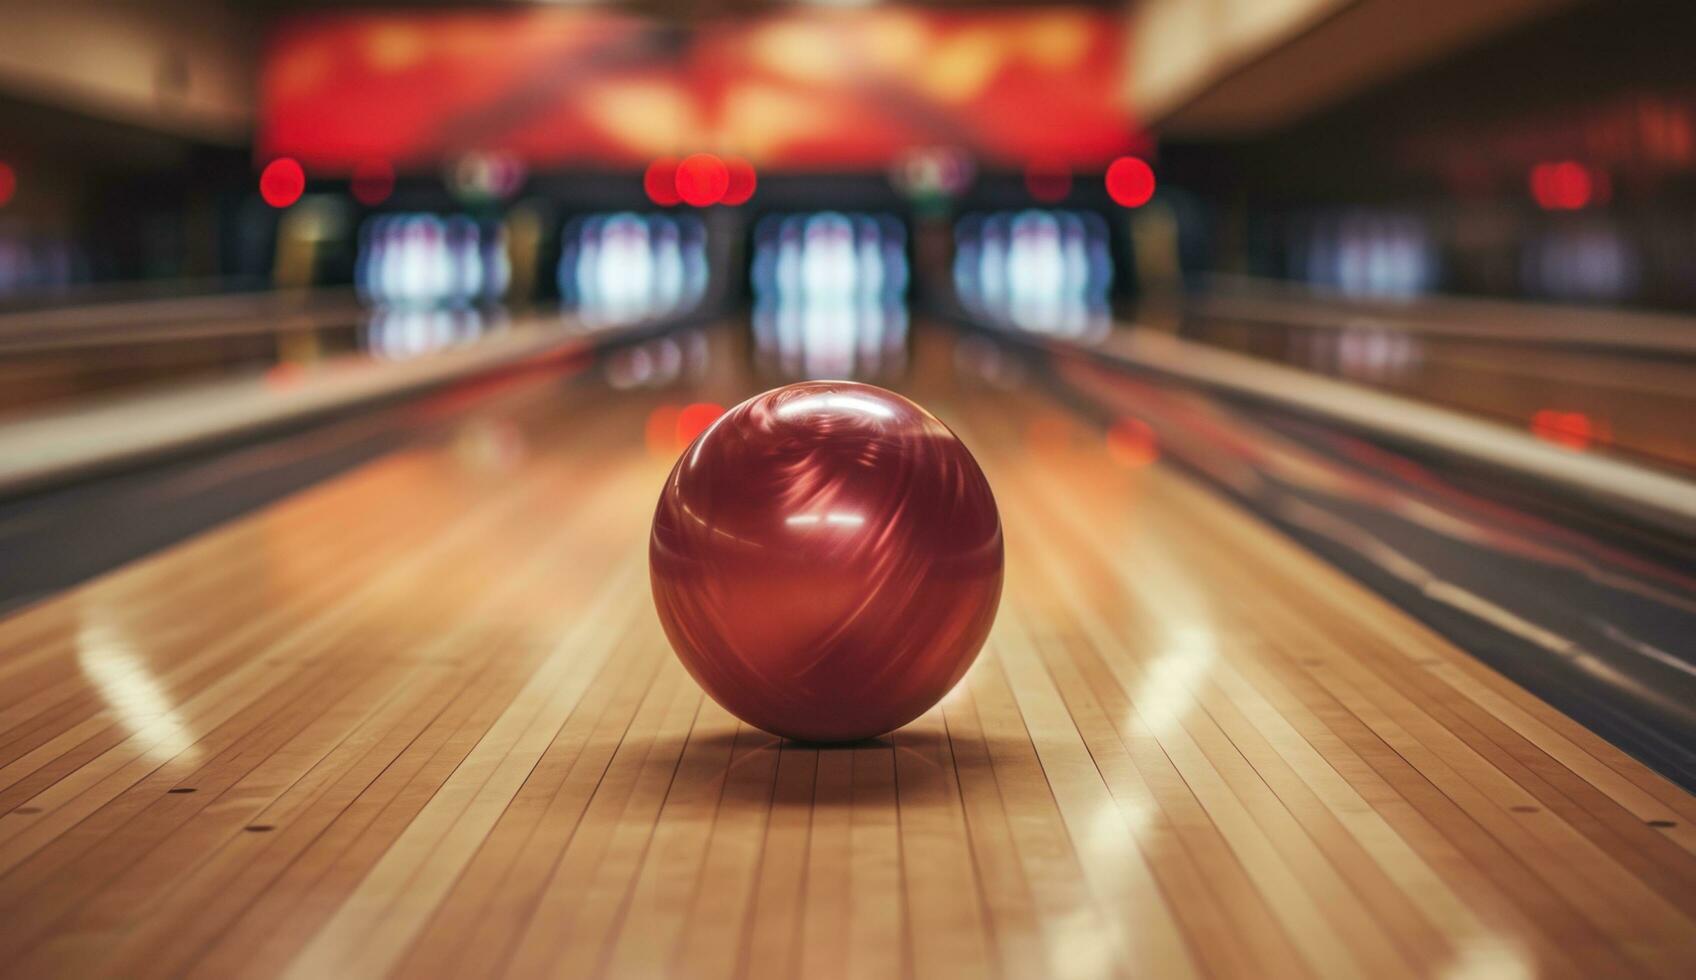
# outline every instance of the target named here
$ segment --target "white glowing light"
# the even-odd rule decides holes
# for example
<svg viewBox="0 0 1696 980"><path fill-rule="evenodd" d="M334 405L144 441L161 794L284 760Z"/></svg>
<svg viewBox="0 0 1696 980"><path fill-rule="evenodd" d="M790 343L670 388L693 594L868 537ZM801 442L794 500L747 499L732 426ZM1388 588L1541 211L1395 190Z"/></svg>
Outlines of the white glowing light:
<svg viewBox="0 0 1696 980"><path fill-rule="evenodd" d="M146 658L133 649L125 635L96 612L84 617L79 626L77 641L77 660L83 673L134 739L146 746L148 759L163 762L188 753L197 753L194 734L179 716L168 693L155 677Z"/></svg>
<svg viewBox="0 0 1696 980"><path fill-rule="evenodd" d="M780 418L815 412L832 411L854 412L881 418L892 418L894 414L892 409L873 400L858 396L843 394L824 394L804 397L786 403L776 410Z"/></svg>
<svg viewBox="0 0 1696 980"><path fill-rule="evenodd" d="M816 514L791 515L784 520L787 525L795 527L806 527L819 526L821 523L827 525L857 527L865 523L864 515L840 512L832 512L821 516Z"/></svg>
<svg viewBox="0 0 1696 980"><path fill-rule="evenodd" d="M1211 631L1203 628L1185 627L1173 631L1168 644L1149 667L1133 701L1155 736L1159 738L1174 734L1196 702L1194 691L1211 670L1218 655L1216 640Z"/></svg>

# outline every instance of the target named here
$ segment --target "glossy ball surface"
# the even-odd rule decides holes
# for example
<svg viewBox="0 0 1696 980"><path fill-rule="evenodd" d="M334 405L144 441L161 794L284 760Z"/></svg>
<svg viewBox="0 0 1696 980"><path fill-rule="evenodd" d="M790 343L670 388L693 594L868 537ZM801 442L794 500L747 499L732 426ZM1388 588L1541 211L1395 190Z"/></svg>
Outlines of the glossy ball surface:
<svg viewBox="0 0 1696 980"><path fill-rule="evenodd" d="M817 743L851 741L885 734L917 718L943 697L972 664L993 623L1003 580L1003 542L995 501L980 468L958 438L923 408L887 390L850 382L805 382L761 393L724 414L683 453L662 490L650 540L651 586L662 626L685 667L711 697L737 717L770 733Z"/></svg>

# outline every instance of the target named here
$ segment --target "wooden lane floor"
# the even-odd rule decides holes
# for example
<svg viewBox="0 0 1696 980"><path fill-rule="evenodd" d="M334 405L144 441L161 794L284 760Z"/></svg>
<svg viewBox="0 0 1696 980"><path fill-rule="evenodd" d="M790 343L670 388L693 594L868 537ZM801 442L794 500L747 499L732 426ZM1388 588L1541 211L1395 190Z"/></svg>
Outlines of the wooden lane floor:
<svg viewBox="0 0 1696 980"><path fill-rule="evenodd" d="M782 742L741 725L700 694L669 653L648 601L644 564L648 518L669 461L643 447L656 394L577 396L533 385L469 410L457 437L396 454L0 621L0 973L19 976L617 976L1684 977L1696 970L1696 802L1304 552L1164 466L1108 456L1099 433L1033 393L986 391L947 376L927 352L911 387L974 448L996 488L1008 537L1008 585L995 633L965 683L919 722L874 743L823 750ZM728 401L747 386L739 379L704 396Z"/></svg>

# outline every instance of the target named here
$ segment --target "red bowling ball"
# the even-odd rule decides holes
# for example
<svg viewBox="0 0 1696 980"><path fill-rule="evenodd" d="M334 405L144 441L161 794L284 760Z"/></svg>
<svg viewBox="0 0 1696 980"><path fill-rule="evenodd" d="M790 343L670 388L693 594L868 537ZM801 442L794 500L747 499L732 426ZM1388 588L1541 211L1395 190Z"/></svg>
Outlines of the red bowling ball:
<svg viewBox="0 0 1696 980"><path fill-rule="evenodd" d="M946 694L972 664L994 620L1003 582L1003 544L997 509L985 476L960 440L929 412L897 394L869 385L834 381L793 384L758 395L723 415L682 454L661 492L650 541L651 586L662 626L685 667L711 697L740 719L774 734L811 742L850 742L887 733L917 718Z"/></svg>

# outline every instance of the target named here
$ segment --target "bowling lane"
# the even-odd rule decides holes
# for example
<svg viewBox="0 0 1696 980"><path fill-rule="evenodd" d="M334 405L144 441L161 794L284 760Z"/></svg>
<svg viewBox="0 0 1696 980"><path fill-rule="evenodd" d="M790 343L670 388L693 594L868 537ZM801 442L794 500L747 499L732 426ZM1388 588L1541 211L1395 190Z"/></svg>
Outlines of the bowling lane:
<svg viewBox="0 0 1696 980"><path fill-rule="evenodd" d="M1491 419L1575 450L1615 454L1662 469L1688 472L1696 463L1696 438L1680 420L1690 417L1696 384L1692 323L1688 317L1470 300L1349 301L1291 290L1273 291L1263 284L1229 286L1192 304L1178 330L1189 338Z"/></svg>
<svg viewBox="0 0 1696 980"><path fill-rule="evenodd" d="M185 383L241 372L257 373L282 361L296 361L373 348L368 314L357 305L350 290L317 289L106 301L54 309L0 313L0 419L69 405L78 400Z"/></svg>
<svg viewBox="0 0 1696 980"><path fill-rule="evenodd" d="M1099 432L1036 390L986 388L958 374L947 334L920 331L905 389L951 424L978 456L999 499L1007 542L1007 586L995 631L965 682L921 720L879 741L825 750L780 741L739 724L700 694L667 648L646 593L646 533L659 486L692 419L763 386L742 370L741 327L708 333L712 354L686 385L652 388L633 357L613 361L619 391L532 377L438 407L454 424L317 486L0 620L0 923L0 973L23 975L653 975L668 968L693 976L1688 976L1696 965L1696 800L1192 480L1148 457L1109 452Z"/></svg>

